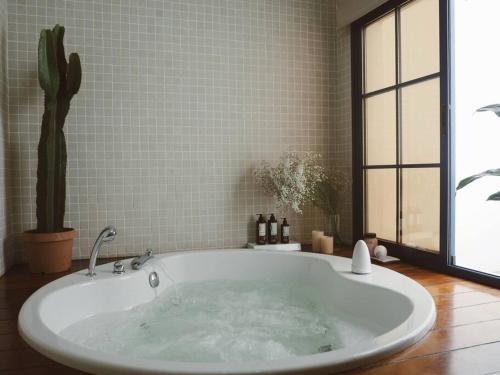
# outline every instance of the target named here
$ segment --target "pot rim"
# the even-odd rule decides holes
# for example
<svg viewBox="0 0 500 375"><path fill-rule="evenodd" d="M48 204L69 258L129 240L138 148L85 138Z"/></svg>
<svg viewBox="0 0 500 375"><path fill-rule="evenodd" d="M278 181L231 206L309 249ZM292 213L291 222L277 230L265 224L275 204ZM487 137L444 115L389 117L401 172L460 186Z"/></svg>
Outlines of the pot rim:
<svg viewBox="0 0 500 375"><path fill-rule="evenodd" d="M30 230L23 232L22 238L24 242L55 242L71 240L75 238L77 231L73 228L64 228L63 232L43 233L39 233L34 230Z"/></svg>

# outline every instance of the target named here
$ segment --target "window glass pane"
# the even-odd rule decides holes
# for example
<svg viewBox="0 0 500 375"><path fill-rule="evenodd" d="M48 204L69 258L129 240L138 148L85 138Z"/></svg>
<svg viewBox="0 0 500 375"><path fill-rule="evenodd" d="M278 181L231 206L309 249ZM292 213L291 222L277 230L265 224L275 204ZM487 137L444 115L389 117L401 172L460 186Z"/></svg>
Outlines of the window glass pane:
<svg viewBox="0 0 500 375"><path fill-rule="evenodd" d="M364 34L365 53L364 60L364 73L365 71L364 82L365 92L371 92L395 84L395 16L393 12L366 26Z"/></svg>
<svg viewBox="0 0 500 375"><path fill-rule="evenodd" d="M410 168L402 170L402 242L406 245L433 251L439 251L440 211L440 168Z"/></svg>
<svg viewBox="0 0 500 375"><path fill-rule="evenodd" d="M439 78L405 87L401 89L401 118L402 140L402 163L438 163L440 160L440 97Z"/></svg>
<svg viewBox="0 0 500 375"><path fill-rule="evenodd" d="M455 12L454 27L452 34L453 59L450 63L453 67L454 123L454 131L455 153L452 159L455 169L455 179L451 185L456 187L462 179L489 169L500 168L499 142L500 138L500 118L493 112L475 112L481 107L500 102L500 81L499 68L500 52L497 47L500 30L500 1L483 1L455 0L453 3ZM482 178L455 193L455 220L453 259L456 265L500 276L500 245L498 240L500 231L500 201L485 201L489 196L500 190L500 177Z"/></svg>
<svg viewBox="0 0 500 375"><path fill-rule="evenodd" d="M385 93L366 98L365 100L366 142L366 163L369 165L392 164L396 164L396 100L395 91Z"/></svg>
<svg viewBox="0 0 500 375"><path fill-rule="evenodd" d="M365 201L366 207L366 231L376 233L378 237L387 240L396 241L396 169L372 169L366 171Z"/></svg>
<svg viewBox="0 0 500 375"><path fill-rule="evenodd" d="M439 0L414 0L401 8L400 16L401 32L401 78L402 82L417 78L434 73L439 72Z"/></svg>

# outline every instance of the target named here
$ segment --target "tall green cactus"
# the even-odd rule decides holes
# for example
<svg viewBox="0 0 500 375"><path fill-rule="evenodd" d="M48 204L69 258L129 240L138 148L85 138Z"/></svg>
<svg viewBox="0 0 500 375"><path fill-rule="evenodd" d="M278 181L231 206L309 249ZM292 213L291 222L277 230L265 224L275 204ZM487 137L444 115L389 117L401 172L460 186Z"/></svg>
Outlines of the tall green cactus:
<svg viewBox="0 0 500 375"><path fill-rule="evenodd" d="M41 88L45 91L45 109L42 119L41 133L38 150L37 191L36 203L37 207L37 232L44 233L62 232L64 228L64 222L66 187L66 171L67 157L65 136L63 130L65 119L69 110L71 98L79 91L81 80L81 67L78 53L71 53L67 62L65 56L63 41L65 28L57 24L52 30L46 29L41 31L38 48L38 77Z"/></svg>

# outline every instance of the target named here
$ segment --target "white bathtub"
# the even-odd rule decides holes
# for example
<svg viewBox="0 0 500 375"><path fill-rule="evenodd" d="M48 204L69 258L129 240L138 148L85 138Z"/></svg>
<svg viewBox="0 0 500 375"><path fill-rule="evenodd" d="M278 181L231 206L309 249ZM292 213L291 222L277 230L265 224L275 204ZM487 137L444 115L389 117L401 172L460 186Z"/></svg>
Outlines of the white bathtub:
<svg viewBox="0 0 500 375"><path fill-rule="evenodd" d="M355 275L350 272L351 259L307 253L289 253L243 250L207 250L172 253L161 255L138 271L131 270L126 260L126 273L119 275L112 274L112 263L97 267L97 275L93 280L85 275L85 270L63 277L41 288L26 301L19 314L19 332L26 342L36 350L56 361L71 367L92 373L101 374L224 374L330 373L359 366L401 350L415 343L432 327L435 319L435 306L432 298L426 290L414 281L400 274L381 267L374 266L371 275ZM171 278L179 283L220 279L239 280L253 280L262 278L282 281L293 280L310 285L327 305L363 321L371 322L377 331L375 338L358 344L354 347L346 347L328 352L271 361L204 363L171 362L123 356L95 351L64 339L60 334L62 330L76 322L97 314L130 309L140 304L155 303L155 298L172 284ZM160 285L154 289L149 285L148 275L155 270L160 277Z"/></svg>

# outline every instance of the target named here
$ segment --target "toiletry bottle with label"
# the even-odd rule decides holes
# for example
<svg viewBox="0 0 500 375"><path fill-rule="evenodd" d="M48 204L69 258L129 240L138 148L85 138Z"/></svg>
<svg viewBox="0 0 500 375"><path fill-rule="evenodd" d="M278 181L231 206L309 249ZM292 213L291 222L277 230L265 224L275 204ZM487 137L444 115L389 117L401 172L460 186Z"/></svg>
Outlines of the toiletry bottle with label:
<svg viewBox="0 0 500 375"><path fill-rule="evenodd" d="M256 224L257 233L256 234L256 242L258 245L262 245L266 244L267 230L267 224L265 219L262 214L259 214L259 217Z"/></svg>
<svg viewBox="0 0 500 375"><path fill-rule="evenodd" d="M272 212L270 218L268 221L268 235L269 239L268 240L269 244L276 244L278 241L278 223L273 213Z"/></svg>
<svg viewBox="0 0 500 375"><path fill-rule="evenodd" d="M290 227L285 217L283 220L281 227L281 242L284 243L289 243L290 239L289 240L290 232Z"/></svg>

